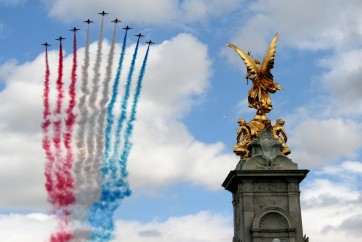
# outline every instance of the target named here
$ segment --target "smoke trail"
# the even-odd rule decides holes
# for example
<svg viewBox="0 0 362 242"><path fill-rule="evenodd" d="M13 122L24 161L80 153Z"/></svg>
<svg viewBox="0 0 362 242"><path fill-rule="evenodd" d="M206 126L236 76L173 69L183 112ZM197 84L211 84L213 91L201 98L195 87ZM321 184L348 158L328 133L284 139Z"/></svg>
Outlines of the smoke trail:
<svg viewBox="0 0 362 242"><path fill-rule="evenodd" d="M127 108L127 106L129 98L131 84L132 78L134 71L136 59L138 51L139 43L140 38L138 38L137 42L133 56L131 63L131 64L125 87L124 93L121 105L121 113L117 124L116 131L116 139L114 145L114 154L113 156L117 157L120 151L120 146L121 140L120 138L123 124L126 118Z"/></svg>
<svg viewBox="0 0 362 242"><path fill-rule="evenodd" d="M105 139L105 149L103 157L106 161L109 157L110 148L111 136L111 132L114 121L114 115L113 113L114 105L118 95L120 79L122 68L126 47L127 35L128 31L126 31L124 36L122 48L120 57L117 70L115 81L114 81L112 89L112 95L110 101L108 105L106 122Z"/></svg>
<svg viewBox="0 0 362 242"><path fill-rule="evenodd" d="M127 169L127 163L128 159L132 146L131 139L133 131L134 123L136 119L136 113L140 95L142 87L142 83L146 68L150 45L149 45L146 52L140 72L135 90L132 107L129 119L127 121L126 128L124 134L124 141L122 151L120 158L121 175L121 179L124 182L119 183L119 188L121 191L125 191L127 196L129 190L129 185L127 181L128 174Z"/></svg>
<svg viewBox="0 0 362 242"><path fill-rule="evenodd" d="M100 172L100 165L101 161L95 159L96 150L95 143L95 129L98 113L98 108L96 104L98 93L100 78L100 68L102 52L103 34L103 30L104 18L102 17L98 43L97 50L96 60L93 69L94 75L92 81L92 85L91 92L89 97L88 104L90 108L90 115L88 119L87 128L87 135L86 139L87 151L87 156L85 162L85 172L84 177L86 186L84 195L85 196L84 200L82 199L84 209L89 209L95 200L99 197L101 177Z"/></svg>
<svg viewBox="0 0 362 242"><path fill-rule="evenodd" d="M111 79L112 69L114 56L114 52L116 35L117 23L115 23L110 51L108 56L108 60L106 70L106 75L104 80L103 83L102 98L99 103L99 107L100 111L97 122L97 132L96 139L97 151L95 157L96 160L99 161L102 159L102 154L104 146L104 139L105 121L107 110L106 104L108 103L109 99L109 86Z"/></svg>
<svg viewBox="0 0 362 242"><path fill-rule="evenodd" d="M52 169L54 162L54 157L52 153L51 146L51 141L49 137L49 126L52 124L49 117L51 113L50 110L49 96L50 92L50 73L48 55L48 50L46 45L45 60L46 67L44 84L43 101L43 119L41 127L42 127L43 138L42 139L42 146L44 150L47 160L45 164L45 173L46 181L45 186L48 193L48 199L51 204L55 203L54 194L54 182L52 174Z"/></svg>
<svg viewBox="0 0 362 242"><path fill-rule="evenodd" d="M66 111L67 117L65 123L66 127L66 131L64 135L64 144L66 148L68 153L72 153L71 146L72 146L72 142L73 128L76 120L76 116L73 112L74 108L76 104L76 85L77 77L76 73L77 67L77 48L76 33L74 30L73 51L73 61L71 73L71 82L69 88L69 94L70 98L67 110ZM68 154L72 156L72 160L74 159L73 154Z"/></svg>
<svg viewBox="0 0 362 242"><path fill-rule="evenodd" d="M78 104L79 113L78 126L76 137L77 157L74 163L74 174L76 179L76 183L74 191L75 192L76 202L73 206L72 213L72 218L74 222L74 228L72 241L87 241L90 237L90 233L87 229L83 221L85 221L88 213L89 206L89 191L86 182L86 177L89 172L89 165L85 166L86 154L86 147L85 138L86 126L88 118L88 109L86 105L87 98L89 97L88 78L88 72L90 64L90 37L89 24L87 25L86 42L82 68L81 91L82 94L79 99Z"/></svg>
<svg viewBox="0 0 362 242"><path fill-rule="evenodd" d="M60 40L59 54L58 75L56 83L56 87L58 95L57 96L56 104L56 108L54 112L55 118L56 119L53 123L54 127L53 141L55 148L55 155L57 159L60 159L61 155L61 120L62 122L61 116L62 104L64 95L63 92L63 57L62 44Z"/></svg>
<svg viewBox="0 0 362 242"><path fill-rule="evenodd" d="M115 228L113 217L114 212L118 207L121 200L131 194L127 180L126 164L131 146L129 139L131 135L133 127L133 122L135 119L137 104L141 88L141 84L145 69L148 53L148 48L146 54L146 55L138 80L135 93L134 102L131 112L131 116L127 124L124 137L125 139L122 154L118 151L116 149L109 162L112 175L102 184L102 191L100 201L93 205L92 212L93 216L90 222L95 229L94 229L92 237L93 241L108 241L114 237L113 232ZM122 112L127 110L127 101L129 98L129 90L131 81L135 63L139 42L138 40L129 73L125 89L125 94L122 101ZM124 121L126 115L124 112L124 119L120 118L119 121L125 122ZM118 165L121 169L119 170Z"/></svg>
<svg viewBox="0 0 362 242"><path fill-rule="evenodd" d="M56 83L56 88L58 93L56 103L56 107L54 112L55 118L53 125L54 130L53 133L53 143L55 147L55 153L54 166L52 167L55 177L55 182L53 183L54 197L52 205L55 213L58 218L58 231L51 235L50 241L55 242L64 242L68 241L71 237L71 231L67 228L68 223L68 219L69 215L68 206L74 202L74 196L71 188L72 186L72 182L69 178L70 169L67 164L63 164L61 145L62 118L61 116L62 104L64 95L63 90L63 56L62 43L60 39L59 55L58 76Z"/></svg>
<svg viewBox="0 0 362 242"><path fill-rule="evenodd" d="M76 84L77 78L76 74L77 66L77 48L76 37L76 33L74 30L73 51L73 62L71 74L71 82L69 88L69 94L70 98L67 110L66 111L67 116L65 121L65 125L66 129L64 133L64 144L66 148L66 156L64 162L63 160L63 165L62 170L65 182L65 188L70 200L69 202L73 203L75 199L74 190L73 192L74 184L74 178L71 172L72 167L74 159L74 156L72 148L72 144L73 128L76 120L76 116L73 112L74 108L76 104Z"/></svg>
<svg viewBox="0 0 362 242"><path fill-rule="evenodd" d="M119 59L116 77L112 88L112 94L111 99L108 105L107 114L107 121L105 133L105 148L103 156L103 166L104 166L102 170L103 172L103 180L108 173L109 167L107 163L107 162L109 158L109 155L111 143L111 134L114 121L114 115L113 113L114 105L117 99L120 80L122 69L123 62L126 51L127 35L128 31L126 31L124 35L121 54Z"/></svg>
<svg viewBox="0 0 362 242"><path fill-rule="evenodd" d="M79 110L78 131L76 137L77 154L77 158L74 167L74 171L76 178L76 189L75 189L77 204L81 206L88 199L84 199L83 192L85 184L85 174L81 171L83 170L86 157L86 151L85 136L86 124L88 117L88 110L85 104L88 96L89 96L88 79L88 71L90 64L90 50L89 52L90 44L89 26L88 24L86 38L86 43L84 59L84 63L82 67L82 82L81 89L82 95L79 100L78 105ZM79 210L78 208L74 208L73 215L78 219L84 219L84 209Z"/></svg>

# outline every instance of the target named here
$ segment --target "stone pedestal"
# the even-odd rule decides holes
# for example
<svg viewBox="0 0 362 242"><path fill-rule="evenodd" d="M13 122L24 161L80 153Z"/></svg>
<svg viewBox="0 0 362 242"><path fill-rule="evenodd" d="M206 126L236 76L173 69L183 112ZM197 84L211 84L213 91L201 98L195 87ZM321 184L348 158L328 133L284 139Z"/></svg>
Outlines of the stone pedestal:
<svg viewBox="0 0 362 242"><path fill-rule="evenodd" d="M306 176L309 170L299 170L296 163L294 163L287 157L281 154L279 149L273 149L281 144L270 136L270 132L266 132L260 134L258 139L252 147L252 157L246 160L241 160L235 169L229 173L222 185L225 189L231 192L233 198L232 202L234 211L234 235L233 242L271 242L275 241L288 242L304 242L309 241L303 235L303 230L300 203L300 195L299 184Z"/></svg>

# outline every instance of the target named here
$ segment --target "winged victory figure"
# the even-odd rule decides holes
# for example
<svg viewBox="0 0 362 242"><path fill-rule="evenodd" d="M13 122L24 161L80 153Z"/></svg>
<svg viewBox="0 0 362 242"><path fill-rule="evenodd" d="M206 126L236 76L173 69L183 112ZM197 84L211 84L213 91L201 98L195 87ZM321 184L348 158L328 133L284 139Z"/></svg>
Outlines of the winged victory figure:
<svg viewBox="0 0 362 242"><path fill-rule="evenodd" d="M266 114L272 110L272 104L271 99L269 93L274 93L278 90L282 90L279 84L273 81L273 76L271 72L274 65L274 61L276 49L276 43L278 39L279 34L276 34L269 46L265 54L263 61L261 66L259 60L253 58L250 53L246 53L235 45L228 43L227 45L236 51L242 59L246 65L247 69L246 79L252 81L252 87L248 93L248 97L249 107L257 109L257 116L261 117L266 118Z"/></svg>

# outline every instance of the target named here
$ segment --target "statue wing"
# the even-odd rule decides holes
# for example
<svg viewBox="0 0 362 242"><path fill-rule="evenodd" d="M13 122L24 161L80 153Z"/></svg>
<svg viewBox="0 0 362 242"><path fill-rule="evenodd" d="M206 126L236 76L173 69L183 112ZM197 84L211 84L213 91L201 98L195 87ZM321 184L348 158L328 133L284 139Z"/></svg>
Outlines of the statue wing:
<svg viewBox="0 0 362 242"><path fill-rule="evenodd" d="M268 49L265 54L260 70L261 75L266 78L270 80L273 80L273 76L271 73L271 69L273 68L274 64L275 55L276 49L276 43L278 39L279 36L278 33L277 33L271 42Z"/></svg>
<svg viewBox="0 0 362 242"><path fill-rule="evenodd" d="M257 78L258 78L259 72L259 67L254 61L251 56L246 53L236 46L230 43L228 43L227 46L228 46L235 50L243 60L247 68L248 72L247 76L253 76Z"/></svg>

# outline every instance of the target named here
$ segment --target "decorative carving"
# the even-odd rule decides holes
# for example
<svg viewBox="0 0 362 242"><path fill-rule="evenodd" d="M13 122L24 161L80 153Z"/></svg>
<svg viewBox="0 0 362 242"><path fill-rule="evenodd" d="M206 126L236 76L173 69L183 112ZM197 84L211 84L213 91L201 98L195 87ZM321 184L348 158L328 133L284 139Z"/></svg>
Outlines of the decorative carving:
<svg viewBox="0 0 362 242"><path fill-rule="evenodd" d="M271 212L272 213L268 213L261 218L260 221L259 228L262 229L284 229L288 228L288 223L286 219L281 215L279 213Z"/></svg>
<svg viewBox="0 0 362 242"><path fill-rule="evenodd" d="M254 191L259 192L286 192L287 190L286 186L282 183L255 183L254 186Z"/></svg>
<svg viewBox="0 0 362 242"><path fill-rule="evenodd" d="M252 192L253 191L253 187L252 183L243 183L243 191L246 192Z"/></svg>
<svg viewBox="0 0 362 242"><path fill-rule="evenodd" d="M299 184L294 182L288 184L289 190L290 191L299 191Z"/></svg>

